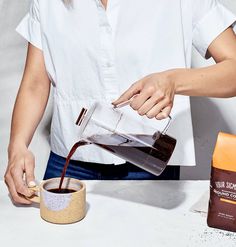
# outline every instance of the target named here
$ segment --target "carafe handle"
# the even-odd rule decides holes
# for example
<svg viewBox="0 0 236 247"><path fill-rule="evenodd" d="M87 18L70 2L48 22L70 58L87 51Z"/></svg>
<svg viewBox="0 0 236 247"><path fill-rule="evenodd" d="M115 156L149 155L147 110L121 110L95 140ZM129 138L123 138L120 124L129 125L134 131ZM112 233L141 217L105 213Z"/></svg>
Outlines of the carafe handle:
<svg viewBox="0 0 236 247"><path fill-rule="evenodd" d="M172 121L172 118L169 114L168 118L168 122L165 127L163 131L162 132L163 135L165 135L168 130L170 126Z"/></svg>
<svg viewBox="0 0 236 247"><path fill-rule="evenodd" d="M132 100L135 96L138 96L136 95L135 95L130 99L117 105L114 105L114 108L121 108L130 104ZM165 135L169 128L171 124L172 118L169 114L168 119L169 119L167 124L162 132L160 133L163 135ZM154 136L156 136L158 135L156 134L161 132L158 131L154 133Z"/></svg>

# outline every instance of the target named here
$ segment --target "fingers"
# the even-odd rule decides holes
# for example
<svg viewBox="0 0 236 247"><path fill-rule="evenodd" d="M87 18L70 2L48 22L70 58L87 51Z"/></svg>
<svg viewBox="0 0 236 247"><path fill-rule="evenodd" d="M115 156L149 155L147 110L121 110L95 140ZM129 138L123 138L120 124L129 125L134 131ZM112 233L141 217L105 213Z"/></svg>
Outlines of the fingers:
<svg viewBox="0 0 236 247"><path fill-rule="evenodd" d="M17 192L18 193L25 196L29 197L33 194L32 193L29 189L25 183L24 179L24 170L20 167L14 167L10 169L10 173L15 186L15 188Z"/></svg>
<svg viewBox="0 0 236 247"><path fill-rule="evenodd" d="M159 114L156 115L156 119L159 120L165 119L166 118L170 115L172 107L173 107L173 105L169 105L163 109L162 110Z"/></svg>
<svg viewBox="0 0 236 247"><path fill-rule="evenodd" d="M112 103L113 105L117 105L131 99L133 96L139 93L142 87L142 81L142 80L135 83L126 91L116 100L113 102Z"/></svg>
<svg viewBox="0 0 236 247"><path fill-rule="evenodd" d="M29 186L27 187L32 187L36 186L34 172L35 165L35 161L33 156L28 156L30 157L25 158L25 168L26 184Z"/></svg>
<svg viewBox="0 0 236 247"><path fill-rule="evenodd" d="M120 98L113 102L113 105L117 105L130 100L130 106L135 110L142 116L146 115L149 119L154 118L160 120L168 117L170 113L173 106L174 95L175 93L173 83L158 73L148 76L133 84L125 93L120 96Z"/></svg>
<svg viewBox="0 0 236 247"><path fill-rule="evenodd" d="M31 204L31 202L24 197L29 197L33 195L33 191L28 188L27 184L32 184L35 178L34 177L34 159L33 154L32 156L30 152L23 158L19 159L18 158L12 161L12 162L9 166L7 171L5 175L5 182L7 185L11 196L14 203L25 204ZM24 174L26 178L26 182L24 179Z"/></svg>
<svg viewBox="0 0 236 247"><path fill-rule="evenodd" d="M134 107L132 108L138 111L139 115L143 116L144 115L149 111L158 103L162 100L163 100L164 96L157 92L158 93L156 93L145 101L144 103L140 104L141 103L137 101L137 105L136 103L136 99L132 101L132 102L131 106Z"/></svg>
<svg viewBox="0 0 236 247"><path fill-rule="evenodd" d="M151 119L154 118L160 114L162 115L158 116L162 119L168 117L169 113L168 112L169 108L167 107L171 107L170 109L171 111L172 105L169 100L168 98L165 98L149 110L146 114L147 117ZM165 114L168 113L168 115Z"/></svg>
<svg viewBox="0 0 236 247"><path fill-rule="evenodd" d="M19 204L24 204L28 205L32 203L21 195L17 193L15 186L15 185L12 178L8 172L5 176L5 182L7 186L12 199L14 203Z"/></svg>

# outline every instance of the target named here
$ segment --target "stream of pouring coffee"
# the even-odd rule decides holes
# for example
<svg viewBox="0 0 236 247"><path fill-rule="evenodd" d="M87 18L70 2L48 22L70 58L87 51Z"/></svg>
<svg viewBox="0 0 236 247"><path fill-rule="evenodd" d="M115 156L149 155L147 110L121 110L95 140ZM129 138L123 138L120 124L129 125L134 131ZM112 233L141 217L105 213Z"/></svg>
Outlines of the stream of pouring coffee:
<svg viewBox="0 0 236 247"><path fill-rule="evenodd" d="M80 141L74 144L69 153L66 159L66 160L62 173L59 186L59 191L61 191L62 187L62 186L66 172L67 169L71 158L77 149L78 148L85 145L89 144L89 143L83 140L81 141Z"/></svg>

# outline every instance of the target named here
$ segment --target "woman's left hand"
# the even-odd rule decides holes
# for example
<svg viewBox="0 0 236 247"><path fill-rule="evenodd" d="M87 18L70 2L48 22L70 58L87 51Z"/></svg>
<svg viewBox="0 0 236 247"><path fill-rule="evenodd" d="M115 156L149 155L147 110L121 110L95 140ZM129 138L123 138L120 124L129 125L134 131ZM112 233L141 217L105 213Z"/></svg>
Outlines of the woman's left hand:
<svg viewBox="0 0 236 247"><path fill-rule="evenodd" d="M117 105L128 100L132 99L130 105L133 109L137 111L139 115L143 116L146 115L149 119L155 118L159 120L166 118L169 116L172 108L175 94L175 82L172 80L170 71L165 71L167 72L155 73L147 76L140 80L136 82L115 101L111 104Z"/></svg>

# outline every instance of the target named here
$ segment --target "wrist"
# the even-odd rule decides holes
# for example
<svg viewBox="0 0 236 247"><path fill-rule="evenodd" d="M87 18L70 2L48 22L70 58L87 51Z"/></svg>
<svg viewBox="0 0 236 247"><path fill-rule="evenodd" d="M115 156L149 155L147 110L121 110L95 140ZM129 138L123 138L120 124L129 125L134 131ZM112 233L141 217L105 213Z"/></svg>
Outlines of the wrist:
<svg viewBox="0 0 236 247"><path fill-rule="evenodd" d="M182 83L181 76L185 71L185 69L173 69L168 71L167 72L168 80L172 83L174 90L175 94L181 94L182 86L181 81Z"/></svg>
<svg viewBox="0 0 236 247"><path fill-rule="evenodd" d="M18 152L22 150L26 150L27 149L27 145L21 140L10 140L8 147L8 154L9 158L11 156L13 156Z"/></svg>

